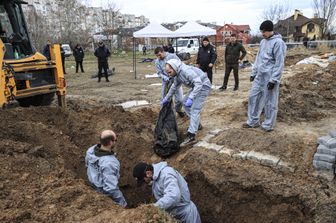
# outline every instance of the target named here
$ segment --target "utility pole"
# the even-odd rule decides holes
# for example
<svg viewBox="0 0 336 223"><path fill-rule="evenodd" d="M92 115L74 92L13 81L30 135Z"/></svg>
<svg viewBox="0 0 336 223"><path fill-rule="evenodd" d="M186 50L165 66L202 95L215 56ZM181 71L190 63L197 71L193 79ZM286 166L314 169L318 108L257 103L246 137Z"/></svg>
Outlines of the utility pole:
<svg viewBox="0 0 336 223"><path fill-rule="evenodd" d="M287 42L289 42L289 19L287 19L287 36L286 34L287 38Z"/></svg>

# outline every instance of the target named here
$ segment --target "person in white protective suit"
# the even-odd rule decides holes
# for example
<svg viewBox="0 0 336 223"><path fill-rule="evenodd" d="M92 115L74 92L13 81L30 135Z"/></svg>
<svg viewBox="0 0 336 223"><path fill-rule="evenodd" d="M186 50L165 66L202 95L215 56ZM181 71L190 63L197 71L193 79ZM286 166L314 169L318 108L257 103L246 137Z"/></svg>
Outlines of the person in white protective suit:
<svg viewBox="0 0 336 223"><path fill-rule="evenodd" d="M284 67L284 62L286 54L286 46L281 35L273 31L273 23L267 19L259 26L264 39L261 41L259 51L257 55L256 60L251 73L250 80L253 84L249 94L248 105L248 118L247 122L243 124L243 128L256 128L260 126L260 115L264 109L265 119L261 126L264 131L269 132L273 130L275 126L277 115L278 107L279 87L283 69Z"/></svg>
<svg viewBox="0 0 336 223"><path fill-rule="evenodd" d="M136 165L133 170L133 175L136 179L139 186L144 182L147 184L152 186L152 191L156 201L154 205L168 212L174 217L183 223L201 223L201 221L197 208L194 203L190 199L190 194L187 183L180 173L171 167L167 165L167 162L162 162L155 164L149 164L141 162Z"/></svg>
<svg viewBox="0 0 336 223"><path fill-rule="evenodd" d="M165 70L165 65L168 60L173 59L180 60L177 56L177 55L173 53L165 52L162 47L157 47L154 51L155 54L157 58L155 61L156 70L158 75L162 80L161 99L162 100L165 96L169 90L169 88L172 84L173 80L174 79L169 77ZM183 97L183 91L182 86L176 90L175 95L175 110L179 117L184 117L184 112L182 111Z"/></svg>
<svg viewBox="0 0 336 223"><path fill-rule="evenodd" d="M202 125L200 123L200 116L205 100L209 93L211 89L211 83L206 73L199 68L187 65L178 60L172 59L167 61L166 66L166 71L169 76L174 77L174 82L167 94L161 102L162 104L166 104L179 87L181 87L182 84L190 89L190 90L183 99L184 103L184 109L187 115L190 119L190 122L187 134L187 138L181 143L181 147L188 145L194 142L197 131L202 129Z"/></svg>

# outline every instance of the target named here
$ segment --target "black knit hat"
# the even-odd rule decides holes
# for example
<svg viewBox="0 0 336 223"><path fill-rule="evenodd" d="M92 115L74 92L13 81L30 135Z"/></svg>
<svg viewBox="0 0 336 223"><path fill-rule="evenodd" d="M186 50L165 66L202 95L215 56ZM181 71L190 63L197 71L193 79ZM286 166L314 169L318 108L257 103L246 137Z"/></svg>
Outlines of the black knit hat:
<svg viewBox="0 0 336 223"><path fill-rule="evenodd" d="M141 162L137 164L133 169L133 177L135 177L138 183L139 186L144 180L145 174L146 169L147 171L148 165L149 164Z"/></svg>
<svg viewBox="0 0 336 223"><path fill-rule="evenodd" d="M265 20L267 21L262 22L260 26L260 30L263 31L273 31L273 26L274 28L273 22L269 20Z"/></svg>
<svg viewBox="0 0 336 223"><path fill-rule="evenodd" d="M205 41L210 42L208 38L209 37L204 37L202 41Z"/></svg>

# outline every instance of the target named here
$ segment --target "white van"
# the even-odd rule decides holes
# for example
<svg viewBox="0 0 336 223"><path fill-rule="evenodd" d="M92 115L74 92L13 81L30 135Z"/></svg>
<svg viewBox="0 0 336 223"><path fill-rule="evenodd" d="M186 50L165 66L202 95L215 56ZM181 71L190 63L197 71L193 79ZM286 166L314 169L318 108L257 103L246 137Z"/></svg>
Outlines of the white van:
<svg viewBox="0 0 336 223"><path fill-rule="evenodd" d="M65 57L68 57L72 55L72 51L70 45L68 44L62 44L61 47L63 48L65 53Z"/></svg>
<svg viewBox="0 0 336 223"><path fill-rule="evenodd" d="M193 54L197 54L200 46L199 41L197 38L180 38L178 39L173 41L173 46L176 51L176 44L177 46L177 53L180 54L184 53L189 54L189 56ZM177 45L176 43L177 41Z"/></svg>

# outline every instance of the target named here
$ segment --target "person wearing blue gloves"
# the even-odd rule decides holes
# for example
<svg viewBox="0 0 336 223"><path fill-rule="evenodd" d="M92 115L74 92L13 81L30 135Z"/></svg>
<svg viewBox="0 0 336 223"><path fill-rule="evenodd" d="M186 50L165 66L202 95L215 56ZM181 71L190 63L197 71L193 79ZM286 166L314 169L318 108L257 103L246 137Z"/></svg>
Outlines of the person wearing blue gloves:
<svg viewBox="0 0 336 223"><path fill-rule="evenodd" d="M190 122L187 134L187 138L181 143L180 147L182 147L194 142L197 131L201 129L202 127L200 123L200 114L204 104L205 100L209 93L211 89L211 84L207 74L200 69L192 66L186 65L179 60L172 59L167 61L166 66L166 71L169 76L174 78L174 82L166 96L165 96L161 102L162 104L166 104L170 99L177 89L183 84L187 87L191 88L190 90L183 100L184 102L184 109L187 115L190 119Z"/></svg>
<svg viewBox="0 0 336 223"><path fill-rule="evenodd" d="M95 145L89 148L86 153L85 162L87 169L87 173L88 179L92 187L98 191L112 198L112 200L123 207L127 207L127 203L123 195L118 186L118 181L120 177L120 164L112 150L117 140L116 134L110 130L105 130L101 133L100 140L100 144Z"/></svg>
<svg viewBox="0 0 336 223"><path fill-rule="evenodd" d="M165 52L163 48L161 47L157 47L154 51L155 54L157 58L155 62L155 64L158 76L162 79L162 80L161 101L165 96L166 94L169 89L168 88L171 84L173 81L173 79L169 77L165 70L165 65L168 60L172 59L181 60L173 53ZM175 110L177 114L181 117L184 117L184 112L182 112L183 94L182 86L176 90L175 95Z"/></svg>
<svg viewBox="0 0 336 223"><path fill-rule="evenodd" d="M273 32L273 23L267 19L259 26L264 39L261 41L259 51L250 77L250 81L253 82L249 95L248 104L248 118L247 122L243 124L243 128L256 128L260 126L260 116L264 108L265 119L261 126L264 131L269 132L273 130L276 122L278 107L279 87L285 60L286 52L286 46L280 34Z"/></svg>
<svg viewBox="0 0 336 223"><path fill-rule="evenodd" d="M154 206L158 207L166 211L181 222L184 223L202 223L196 206L190 199L190 194L187 183L180 173L171 167L167 165L167 162L162 162L155 164L149 164L141 162L136 165L133 169L133 175L136 179L140 186L144 181L147 185L151 185L153 194L156 200Z"/></svg>

